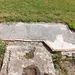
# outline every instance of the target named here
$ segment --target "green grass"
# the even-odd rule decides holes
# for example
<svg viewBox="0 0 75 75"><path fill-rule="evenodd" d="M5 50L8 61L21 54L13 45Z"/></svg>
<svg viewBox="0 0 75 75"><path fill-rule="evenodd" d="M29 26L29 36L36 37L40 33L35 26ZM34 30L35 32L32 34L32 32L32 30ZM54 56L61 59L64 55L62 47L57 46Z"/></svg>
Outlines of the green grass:
<svg viewBox="0 0 75 75"><path fill-rule="evenodd" d="M55 54L57 55L53 55L52 58L54 65L55 68L60 68L60 62L62 58L62 56L61 52L56 52Z"/></svg>
<svg viewBox="0 0 75 75"><path fill-rule="evenodd" d="M0 71L3 63L4 54L6 50L6 48L7 42L5 42L0 39Z"/></svg>
<svg viewBox="0 0 75 75"><path fill-rule="evenodd" d="M71 27L75 30L75 0L63 0L65 1L61 0L0 0L0 22L58 22L68 24L70 28ZM73 24L74 26L72 26Z"/></svg>
<svg viewBox="0 0 75 75"><path fill-rule="evenodd" d="M56 52L55 54L57 55L52 56L53 64L54 62L54 67L57 69L61 69L61 71L64 75L68 75L68 73L66 67L62 67L61 63L62 59L62 55L61 52Z"/></svg>
<svg viewBox="0 0 75 75"><path fill-rule="evenodd" d="M75 24L71 24L70 23L69 28L75 31Z"/></svg>
<svg viewBox="0 0 75 75"><path fill-rule="evenodd" d="M62 52L54 52L56 53L52 56L52 60L54 64L55 69L61 69L61 72L65 75L69 75L68 72L67 66L66 68L65 66L63 67L61 63L62 62L66 61L64 62L68 61L72 63L72 66L74 64L75 66L75 57L70 58L68 57L67 57L63 59L63 57L61 53ZM63 62L63 64L64 64L64 63Z"/></svg>

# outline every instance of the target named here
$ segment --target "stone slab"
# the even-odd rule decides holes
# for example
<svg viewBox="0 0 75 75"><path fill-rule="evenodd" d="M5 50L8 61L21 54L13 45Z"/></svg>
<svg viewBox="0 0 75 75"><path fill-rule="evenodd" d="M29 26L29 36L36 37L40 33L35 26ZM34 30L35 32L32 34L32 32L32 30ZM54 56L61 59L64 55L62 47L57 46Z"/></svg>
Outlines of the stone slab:
<svg viewBox="0 0 75 75"><path fill-rule="evenodd" d="M66 25L58 23L57 24L55 23L10 23L12 24L1 23L0 26L0 31L1 33L0 38L5 39L18 39L33 40L44 40L54 49L75 49L75 33L72 33Z"/></svg>
<svg viewBox="0 0 75 75"><path fill-rule="evenodd" d="M23 73L23 69L32 65L33 65L37 66L40 72L40 74L35 74L38 75L46 75L44 74L48 75L46 74L51 75L55 75L55 71L54 66L52 61L52 57L51 54L48 50L43 44L44 43L38 42L18 42L14 41L16 42L9 42L9 46L8 44L7 49L6 55L4 59L2 68L1 73L0 75L23 75L24 72ZM34 56L35 57L27 59L25 56L27 52L28 53L32 50L34 49L35 47ZM28 74L27 75L31 75L29 74ZM27 74L24 74L25 75Z"/></svg>

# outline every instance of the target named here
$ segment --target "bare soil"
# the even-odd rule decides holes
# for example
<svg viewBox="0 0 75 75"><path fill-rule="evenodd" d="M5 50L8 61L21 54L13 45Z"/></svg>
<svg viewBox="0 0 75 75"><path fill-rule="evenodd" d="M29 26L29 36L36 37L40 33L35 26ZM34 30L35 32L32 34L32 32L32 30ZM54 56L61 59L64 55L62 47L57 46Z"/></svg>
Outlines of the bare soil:
<svg viewBox="0 0 75 75"><path fill-rule="evenodd" d="M56 69L56 75L75 75L75 64L74 64L69 61L62 61L61 64L63 68L65 68L64 72L60 69ZM65 72L65 70L66 70L66 71Z"/></svg>

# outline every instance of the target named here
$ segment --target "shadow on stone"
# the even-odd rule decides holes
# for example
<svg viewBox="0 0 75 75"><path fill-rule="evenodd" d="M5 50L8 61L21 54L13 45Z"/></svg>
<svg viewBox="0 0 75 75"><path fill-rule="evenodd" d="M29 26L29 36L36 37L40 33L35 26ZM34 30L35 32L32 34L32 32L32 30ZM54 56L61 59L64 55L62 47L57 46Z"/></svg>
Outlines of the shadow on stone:
<svg viewBox="0 0 75 75"><path fill-rule="evenodd" d="M33 65L31 65L23 69L23 71L22 75L41 75L40 71L37 66Z"/></svg>
<svg viewBox="0 0 75 75"><path fill-rule="evenodd" d="M49 75L46 73L44 73L44 75Z"/></svg>
<svg viewBox="0 0 75 75"><path fill-rule="evenodd" d="M52 49L49 48L48 45L43 42L43 46L50 52L52 53Z"/></svg>

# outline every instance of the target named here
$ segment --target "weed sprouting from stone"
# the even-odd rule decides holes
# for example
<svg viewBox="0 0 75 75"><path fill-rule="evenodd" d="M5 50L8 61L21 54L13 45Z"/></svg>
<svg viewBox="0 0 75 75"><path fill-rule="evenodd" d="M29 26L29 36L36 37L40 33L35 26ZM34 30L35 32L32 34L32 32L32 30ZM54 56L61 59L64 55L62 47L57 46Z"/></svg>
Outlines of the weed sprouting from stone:
<svg viewBox="0 0 75 75"><path fill-rule="evenodd" d="M27 55L24 55L26 59L31 59L35 56L34 55L35 48L28 53L25 54Z"/></svg>

